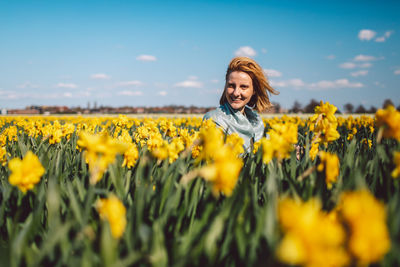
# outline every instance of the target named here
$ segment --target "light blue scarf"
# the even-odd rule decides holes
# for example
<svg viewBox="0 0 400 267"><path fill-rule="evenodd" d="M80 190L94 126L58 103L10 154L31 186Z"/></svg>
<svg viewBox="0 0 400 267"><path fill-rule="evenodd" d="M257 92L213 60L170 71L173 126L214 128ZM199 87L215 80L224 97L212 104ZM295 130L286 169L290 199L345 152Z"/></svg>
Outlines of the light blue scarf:
<svg viewBox="0 0 400 267"><path fill-rule="evenodd" d="M257 141L263 137L264 131L264 125L262 120L260 116L250 108L246 106L243 114L238 110L233 109L227 101L226 103L220 106L216 109L208 112L204 115L203 120L212 118L216 125L222 128L226 134L236 133L244 139L244 147L245 151L250 152L253 143Z"/></svg>

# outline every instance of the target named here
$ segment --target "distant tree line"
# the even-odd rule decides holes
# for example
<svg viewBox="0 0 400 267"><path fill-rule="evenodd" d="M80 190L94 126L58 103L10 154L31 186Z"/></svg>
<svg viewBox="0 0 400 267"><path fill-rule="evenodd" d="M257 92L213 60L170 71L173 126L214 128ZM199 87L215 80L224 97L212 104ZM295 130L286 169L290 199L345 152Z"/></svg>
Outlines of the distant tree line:
<svg viewBox="0 0 400 267"><path fill-rule="evenodd" d="M297 101L295 101L293 105L288 111L290 113L314 113L314 108L320 104L320 102L315 100L316 99L311 99L309 103L303 107L302 104ZM358 114L369 113L375 113L378 109L372 105L369 109L365 108L361 103L360 105L356 107L352 104L350 103L346 103L343 107L343 113L354 113ZM382 108L385 108L390 105L395 106L392 100L390 99L385 99L382 105ZM338 107L337 113L342 113L342 112ZM400 112L400 103L397 107L397 111L398 109Z"/></svg>

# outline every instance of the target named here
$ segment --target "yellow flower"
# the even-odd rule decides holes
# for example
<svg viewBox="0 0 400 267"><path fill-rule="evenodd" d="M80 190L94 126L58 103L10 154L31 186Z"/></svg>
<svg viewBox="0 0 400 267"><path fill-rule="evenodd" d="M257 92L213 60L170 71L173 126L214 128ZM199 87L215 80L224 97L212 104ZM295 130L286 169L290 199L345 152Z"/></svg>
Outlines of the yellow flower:
<svg viewBox="0 0 400 267"><path fill-rule="evenodd" d="M175 137L177 134L177 130L173 122L174 121L168 120L164 118L164 119L161 120L159 126L160 124L160 127L161 131L165 133L165 135L171 137Z"/></svg>
<svg viewBox="0 0 400 267"><path fill-rule="evenodd" d="M38 182L39 184L40 179L45 172L45 170L41 164L37 156L30 151L29 150L21 161L18 157L10 160L8 166L12 173L9 177L9 184L16 186L25 194L27 190L31 190Z"/></svg>
<svg viewBox="0 0 400 267"><path fill-rule="evenodd" d="M204 179L212 183L212 191L214 196L218 196L221 191L224 195L229 196L231 195L236 184L242 167L243 163L241 159L234 155L233 151L226 146L222 146L214 156L213 163L209 164L201 169L200 170L200 175L204 177Z"/></svg>
<svg viewBox="0 0 400 267"><path fill-rule="evenodd" d="M319 151L319 143L313 143L311 146L311 148L309 152L310 159L313 160L315 159Z"/></svg>
<svg viewBox="0 0 400 267"><path fill-rule="evenodd" d="M339 210L344 220L350 228L350 234L349 247L350 251L360 265L366 265L379 261L390 250L390 240L388 230L386 224L386 213L384 205L373 197L373 196L368 190L361 190L363 191L347 192L342 195L339 206Z"/></svg>
<svg viewBox="0 0 400 267"><path fill-rule="evenodd" d="M371 148L372 146L372 140L364 138L363 137L362 141L361 141L365 148Z"/></svg>
<svg viewBox="0 0 400 267"><path fill-rule="evenodd" d="M394 106L390 105L385 109L379 109L376 113L375 115L376 119L376 125L379 127L383 127L384 131L383 132L383 137L388 138L393 138L397 140L398 141L400 141L400 112L395 109Z"/></svg>
<svg viewBox="0 0 400 267"><path fill-rule="evenodd" d="M200 159L204 159L208 161L213 158L218 151L218 149L224 145L224 135L221 129L217 127L216 127L214 123L212 123L212 120L207 120L204 125L200 130L199 134L199 138L202 140L203 150L202 148ZM211 122L212 124L209 123Z"/></svg>
<svg viewBox="0 0 400 267"><path fill-rule="evenodd" d="M352 132L348 135L347 140L352 140L354 136L357 132L357 128L355 127L353 127L352 130Z"/></svg>
<svg viewBox="0 0 400 267"><path fill-rule="evenodd" d="M67 123L63 125L62 130L62 135L66 137L66 138L68 141L73 133L74 133L75 129L75 125L71 123Z"/></svg>
<svg viewBox="0 0 400 267"><path fill-rule="evenodd" d="M227 196L231 195L236 184L243 165L243 161L239 157L240 150L231 143L224 144L223 138L224 140L223 132L218 128L215 125L210 119L203 124L199 134L200 139L202 142L202 148L199 160L205 159L208 164L199 170L199 175L212 184L212 191L215 197L222 193ZM232 136L231 139L236 139L241 137L236 136Z"/></svg>
<svg viewBox="0 0 400 267"><path fill-rule="evenodd" d="M321 100L320 105L315 108L315 114L310 119L310 131L314 131L315 135L313 142L325 142L323 143L331 142L339 138L340 134L337 131L338 122L334 114L337 109L334 105L329 104L329 101L324 104Z"/></svg>
<svg viewBox="0 0 400 267"><path fill-rule="evenodd" d="M287 198L280 201L278 207L278 216L280 224L284 234L283 238L276 251L279 260L285 263L294 265L317 266L343 266L349 263L349 258L344 248L345 240L345 232L340 222L336 220L334 216L326 213L321 210L321 203L316 199L312 199L306 202L297 201Z"/></svg>
<svg viewBox="0 0 400 267"><path fill-rule="evenodd" d="M7 152L5 147L0 147L0 162L4 167L7 161L7 157L6 159Z"/></svg>
<svg viewBox="0 0 400 267"><path fill-rule="evenodd" d="M100 215L101 219L108 221L111 229L111 233L114 238L119 239L123 235L127 223L126 216L126 209L122 202L116 197L113 195L106 199L99 199L96 204L96 208Z"/></svg>
<svg viewBox="0 0 400 267"><path fill-rule="evenodd" d="M117 154L123 153L128 149L128 145L125 143L111 138L107 133L97 134L93 135L85 132L82 132L78 141L77 142L78 146L85 149L85 157L86 161L89 165L89 170L91 175L90 180L91 184L95 184L101 179L109 164L113 163Z"/></svg>
<svg viewBox="0 0 400 267"><path fill-rule="evenodd" d="M325 170L326 183L329 190L332 188L332 183L336 182L339 175L339 167L340 165L339 160L336 154L332 154L327 152L321 151L319 155L322 162L318 165L317 170L321 172Z"/></svg>
<svg viewBox="0 0 400 267"><path fill-rule="evenodd" d="M256 141L253 145L253 154L256 154L261 144L261 140Z"/></svg>
<svg viewBox="0 0 400 267"><path fill-rule="evenodd" d="M281 124L283 123L276 123L271 125L271 129L268 133L270 139L262 138L261 143L263 150L263 163L268 164L273 158L277 158L280 161L285 158L289 158L292 150L294 150L294 144L296 144L298 140L297 137L297 124L289 123Z"/></svg>
<svg viewBox="0 0 400 267"><path fill-rule="evenodd" d="M335 122L337 121L335 116L334 115L337 110L337 109L333 104L332 106L329 102L323 103L323 101L320 101L320 106L316 106L315 109L315 114L320 115L318 114L323 114L325 118L331 122Z"/></svg>
<svg viewBox="0 0 400 267"><path fill-rule="evenodd" d="M232 148L234 154L237 156L242 155L240 154L244 153L244 146L243 148L244 141L237 133L233 133L233 134L228 135L225 142Z"/></svg>
<svg viewBox="0 0 400 267"><path fill-rule="evenodd" d="M132 143L130 143L128 149L125 151L124 156L124 160L122 166L127 166L129 169L135 165L138 158L139 158L139 153L136 144Z"/></svg>
<svg viewBox="0 0 400 267"><path fill-rule="evenodd" d="M394 152L393 160L395 165L395 169L392 171L391 176L394 178L398 178L400 175L400 152L396 152L398 151Z"/></svg>

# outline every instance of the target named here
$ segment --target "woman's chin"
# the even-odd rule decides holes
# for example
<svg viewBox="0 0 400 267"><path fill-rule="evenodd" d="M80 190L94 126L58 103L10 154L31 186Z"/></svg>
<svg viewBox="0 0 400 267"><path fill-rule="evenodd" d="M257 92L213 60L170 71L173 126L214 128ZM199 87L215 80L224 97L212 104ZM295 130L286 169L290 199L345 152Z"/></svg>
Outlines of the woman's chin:
<svg viewBox="0 0 400 267"><path fill-rule="evenodd" d="M229 103L233 109L238 110L242 110L244 106L243 103L233 103L235 102L231 103L233 102Z"/></svg>

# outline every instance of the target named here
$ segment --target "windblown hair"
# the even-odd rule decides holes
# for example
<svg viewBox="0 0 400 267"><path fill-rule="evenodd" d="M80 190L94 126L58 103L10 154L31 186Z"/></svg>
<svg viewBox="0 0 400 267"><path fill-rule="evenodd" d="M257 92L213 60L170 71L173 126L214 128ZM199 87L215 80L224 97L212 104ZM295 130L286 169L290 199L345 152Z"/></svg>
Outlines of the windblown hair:
<svg viewBox="0 0 400 267"><path fill-rule="evenodd" d="M236 57L231 60L226 73L225 79L226 83L230 74L235 71L241 71L247 73L251 77L254 91L255 93L252 97L248 104L248 105L252 107L259 112L261 112L272 107L272 105L270 102L268 93L277 95L280 93L274 89L269 85L268 80L264 73L262 69L253 59L246 57ZM227 102L226 95L226 89L227 87L225 83L224 93L221 95L220 102L221 105Z"/></svg>

